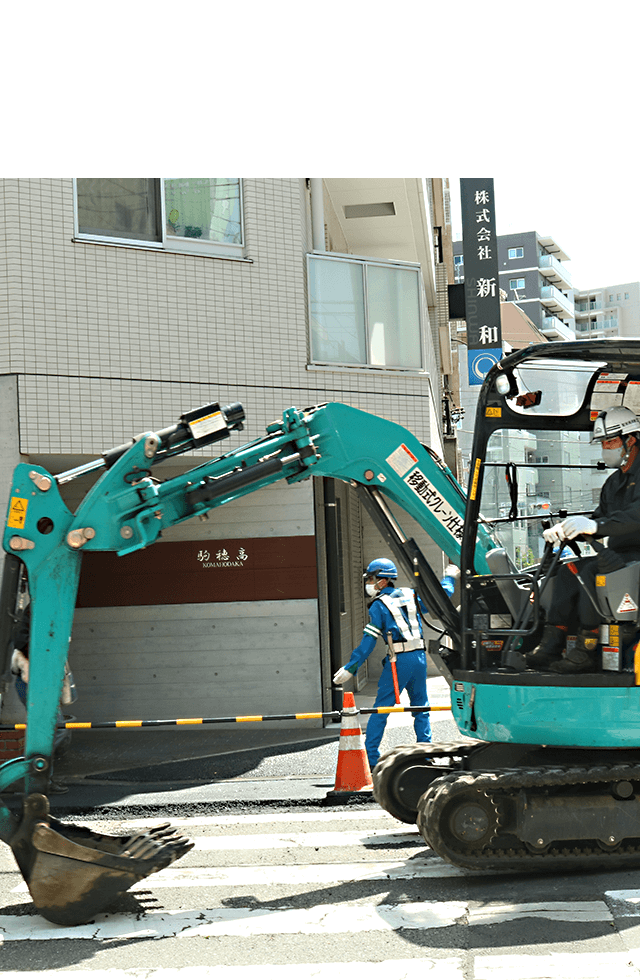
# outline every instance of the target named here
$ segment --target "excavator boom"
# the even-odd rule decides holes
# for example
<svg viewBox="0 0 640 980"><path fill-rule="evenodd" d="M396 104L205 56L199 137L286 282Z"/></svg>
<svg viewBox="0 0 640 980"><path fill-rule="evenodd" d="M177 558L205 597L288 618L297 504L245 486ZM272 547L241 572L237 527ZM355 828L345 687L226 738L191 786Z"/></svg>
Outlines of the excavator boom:
<svg viewBox="0 0 640 980"><path fill-rule="evenodd" d="M57 712L74 615L82 557L86 551L111 551L121 555L152 545L164 529L206 513L211 509L285 478L291 484L317 474L353 483L429 607L456 635L460 616L415 542L405 536L388 502L401 506L455 562L459 560L464 524L465 495L444 464L402 427L345 405L333 403L304 411L289 407L268 429L265 437L204 462L185 473L161 482L153 469L164 460L223 438L242 426L242 406L210 406L185 414L177 425L157 432L146 432L79 469L54 476L41 467L21 463L14 471L3 544L7 556L0 629L8 651L9 626L15 609L16 561L25 566L31 600L30 649L25 756L0 765L0 792L20 781L25 789L22 816L0 804L0 836L12 849L39 911L54 922L83 923L134 882L182 856L191 845L166 827L149 833L142 841L96 835L84 828L61 825L49 816L47 796ZM64 503L58 487L92 470L102 472L73 515ZM484 531L475 550L476 567L488 571L484 554L493 541Z"/></svg>

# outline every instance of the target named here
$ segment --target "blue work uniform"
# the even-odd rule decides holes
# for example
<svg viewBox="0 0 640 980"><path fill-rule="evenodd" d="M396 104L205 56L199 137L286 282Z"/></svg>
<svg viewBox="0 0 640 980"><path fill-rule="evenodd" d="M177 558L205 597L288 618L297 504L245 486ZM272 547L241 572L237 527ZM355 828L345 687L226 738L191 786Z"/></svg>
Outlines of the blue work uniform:
<svg viewBox="0 0 640 980"><path fill-rule="evenodd" d="M387 587L380 591L369 608L370 621L365 628L362 641L353 651L345 669L354 675L371 654L379 637L387 643L387 635L390 631L396 658L396 667L400 691L407 690L411 705L427 705L427 671L425 647L420 619L416 606L416 597L422 611L426 614L424 605L411 589ZM387 714L371 714L367 723L365 746L371 770L377 763L380 755L379 748L388 718ZM390 659L388 655L383 659L383 670L380 678L374 707L389 707L395 705L395 693ZM414 714L414 727L418 742L431 742L430 718L428 711Z"/></svg>

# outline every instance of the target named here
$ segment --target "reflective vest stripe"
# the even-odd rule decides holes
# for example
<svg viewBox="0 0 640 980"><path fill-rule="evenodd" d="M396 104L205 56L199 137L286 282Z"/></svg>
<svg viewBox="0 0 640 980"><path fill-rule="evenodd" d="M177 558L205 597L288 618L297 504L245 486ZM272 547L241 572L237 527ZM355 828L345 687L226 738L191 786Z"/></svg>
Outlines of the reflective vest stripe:
<svg viewBox="0 0 640 980"><path fill-rule="evenodd" d="M417 617L417 610L412 589L402 589L402 598L398 596L383 595L379 597L391 614L400 633L405 641L418 640L422 638L421 632ZM409 621L408 624L402 613L402 607L406 610Z"/></svg>
<svg viewBox="0 0 640 980"><path fill-rule="evenodd" d="M376 638L376 639L382 637L382 631L376 627L372 623L368 623L364 628L364 632Z"/></svg>

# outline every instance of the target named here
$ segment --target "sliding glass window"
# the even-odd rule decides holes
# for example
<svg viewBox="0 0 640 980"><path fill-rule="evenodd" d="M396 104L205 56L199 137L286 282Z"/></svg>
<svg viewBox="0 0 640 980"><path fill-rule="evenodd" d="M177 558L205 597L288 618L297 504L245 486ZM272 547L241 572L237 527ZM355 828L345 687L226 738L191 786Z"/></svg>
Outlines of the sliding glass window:
<svg viewBox="0 0 640 980"><path fill-rule="evenodd" d="M423 365L421 336L422 331L420 266L314 255L308 255L309 309L311 352L311 360L316 363L371 366L420 370Z"/></svg>
<svg viewBox="0 0 640 980"><path fill-rule="evenodd" d="M243 231L241 182L239 178L75 178L75 192L76 236L78 240L131 245L192 253L243 257Z"/></svg>

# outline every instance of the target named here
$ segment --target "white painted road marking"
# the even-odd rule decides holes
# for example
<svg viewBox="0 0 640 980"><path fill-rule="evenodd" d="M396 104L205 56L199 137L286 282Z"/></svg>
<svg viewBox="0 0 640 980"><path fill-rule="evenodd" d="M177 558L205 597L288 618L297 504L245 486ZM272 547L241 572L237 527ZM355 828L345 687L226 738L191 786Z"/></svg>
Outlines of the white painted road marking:
<svg viewBox="0 0 640 980"><path fill-rule="evenodd" d="M59 971L47 973L48 978L58 980L249 980L254 977L264 980L354 980L362 975L366 975L367 980L463 980L464 976L460 957L447 957L440 959L421 957L399 960L390 959L379 962L342 962L247 966L195 966L174 968ZM3 972L1 980L43 980L43 973L34 971ZM623 975L617 980L627 980Z"/></svg>
<svg viewBox="0 0 640 980"><path fill-rule="evenodd" d="M603 901L577 903L571 902L531 903L520 905L501 905L470 909L467 902L423 902L373 906L339 902L305 909L259 908L224 908L154 912L139 914L98 915L91 924L71 927L54 926L42 919L22 916L0 916L0 943L25 940L76 939L94 940L144 938L236 936L242 937L285 934L332 934L444 928L458 923L466 925L493 925L499 922L515 921L533 917L565 921L599 922L612 920L611 913Z"/></svg>
<svg viewBox="0 0 640 980"><path fill-rule="evenodd" d="M625 952L558 953L533 955L522 954L506 955L479 955L474 958L474 972L475 980L610 980L614 975L617 980L638 980L638 972L630 962L629 954Z"/></svg>
<svg viewBox="0 0 640 980"><path fill-rule="evenodd" d="M335 847L345 847L350 848L369 845L381 846L385 844L395 845L404 843L428 847L417 830L411 830L404 825L397 829L372 829L365 833L353 833L342 831L315 832L282 834L231 835L215 837L201 837L196 840L194 850L199 851L228 850L259 850L282 849L306 847L316 848Z"/></svg>

